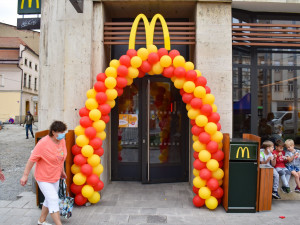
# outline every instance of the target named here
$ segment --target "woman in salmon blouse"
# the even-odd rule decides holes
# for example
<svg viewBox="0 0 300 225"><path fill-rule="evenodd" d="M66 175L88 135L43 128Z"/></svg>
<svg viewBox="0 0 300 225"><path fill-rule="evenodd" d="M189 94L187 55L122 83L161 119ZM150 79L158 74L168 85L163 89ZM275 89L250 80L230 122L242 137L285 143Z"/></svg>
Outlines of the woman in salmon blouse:
<svg viewBox="0 0 300 225"><path fill-rule="evenodd" d="M54 121L50 127L49 134L41 139L37 144L32 152L30 157L27 163L22 177L20 180L21 185L24 186L27 182L29 174L35 162L36 166L34 175L40 189L45 197L42 208L41 215L38 221L38 225L52 225L46 222L46 218L49 212L56 225L61 225L59 210L59 203L58 192L59 182L60 178L66 179L66 174L64 168L64 162L67 155L67 151L65 141L65 133L67 126L63 122L59 121Z"/></svg>

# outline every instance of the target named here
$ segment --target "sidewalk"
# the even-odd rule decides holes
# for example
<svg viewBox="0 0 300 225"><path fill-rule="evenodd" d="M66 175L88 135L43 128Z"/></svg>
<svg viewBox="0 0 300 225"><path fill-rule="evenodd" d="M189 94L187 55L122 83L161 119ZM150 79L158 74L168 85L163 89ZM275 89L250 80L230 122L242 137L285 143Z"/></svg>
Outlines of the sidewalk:
<svg viewBox="0 0 300 225"><path fill-rule="evenodd" d="M145 185L135 182L113 182L107 185L99 203L86 207L75 207L73 210L73 215L69 220L63 219L63 224L82 225L115 225L119 224L128 225L173 224L196 225L200 224L213 225L228 224L232 225L239 224L259 225L264 224L283 224L294 225L299 224L300 201L273 201L272 207L272 211L267 211L255 213L226 213L221 205L216 210L211 211L204 207L199 209L194 207L192 203L193 193L188 183L162 184ZM23 192L18 200L14 201L0 201L0 225L36 225L40 214L40 210L36 205L35 193L30 192ZM51 223L53 223L50 216L46 219ZM285 219L280 219L279 216L285 216Z"/></svg>

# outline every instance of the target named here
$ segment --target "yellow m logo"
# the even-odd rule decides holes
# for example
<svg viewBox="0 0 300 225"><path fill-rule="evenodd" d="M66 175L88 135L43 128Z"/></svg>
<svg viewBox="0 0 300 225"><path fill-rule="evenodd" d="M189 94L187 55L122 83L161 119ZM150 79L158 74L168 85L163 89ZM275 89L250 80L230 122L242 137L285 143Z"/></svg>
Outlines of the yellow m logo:
<svg viewBox="0 0 300 225"><path fill-rule="evenodd" d="M164 39L165 48L170 51L170 40L168 28L165 20L162 15L158 14L155 15L152 19L150 25L147 17L143 14L139 14L134 21L134 22L131 29L129 41L129 49L135 49L135 41L137 28L140 20L143 19L145 29L146 37L146 46L152 45L153 43L154 32L155 26L157 19L159 19L161 23L163 29Z"/></svg>
<svg viewBox="0 0 300 225"><path fill-rule="evenodd" d="M32 6L32 0L28 0L28 8L31 8ZM25 0L22 0L21 5L21 9L24 9ZM36 8L39 8L39 0L36 0Z"/></svg>
<svg viewBox="0 0 300 225"><path fill-rule="evenodd" d="M243 147L239 147L236 154L236 157L238 160L239 156L239 152L241 149L242 153L242 158L244 158L245 150L247 150L247 158L250 158L250 155L248 147L244 147L243 149Z"/></svg>

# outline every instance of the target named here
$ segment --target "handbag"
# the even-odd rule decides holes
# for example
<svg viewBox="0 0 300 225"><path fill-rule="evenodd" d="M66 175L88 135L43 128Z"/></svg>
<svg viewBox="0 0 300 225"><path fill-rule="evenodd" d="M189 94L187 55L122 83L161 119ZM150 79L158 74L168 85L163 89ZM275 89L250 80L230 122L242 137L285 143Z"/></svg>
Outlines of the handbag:
<svg viewBox="0 0 300 225"><path fill-rule="evenodd" d="M72 215L72 211L74 203L74 198L70 197L69 194L68 192L67 194L67 186L65 180L66 179L60 179L58 195L59 197L59 206L60 216L61 216L67 219L71 217Z"/></svg>

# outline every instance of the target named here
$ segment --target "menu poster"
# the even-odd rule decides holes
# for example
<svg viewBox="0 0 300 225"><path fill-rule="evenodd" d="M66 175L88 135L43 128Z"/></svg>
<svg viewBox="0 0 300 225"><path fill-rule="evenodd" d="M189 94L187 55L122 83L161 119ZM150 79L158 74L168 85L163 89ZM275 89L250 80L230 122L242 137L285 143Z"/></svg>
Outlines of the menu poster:
<svg viewBox="0 0 300 225"><path fill-rule="evenodd" d="M136 114L129 114L128 121L129 121L128 125L129 123L128 127L138 127L138 115Z"/></svg>
<svg viewBox="0 0 300 225"><path fill-rule="evenodd" d="M128 127L128 114L119 114L119 127Z"/></svg>

